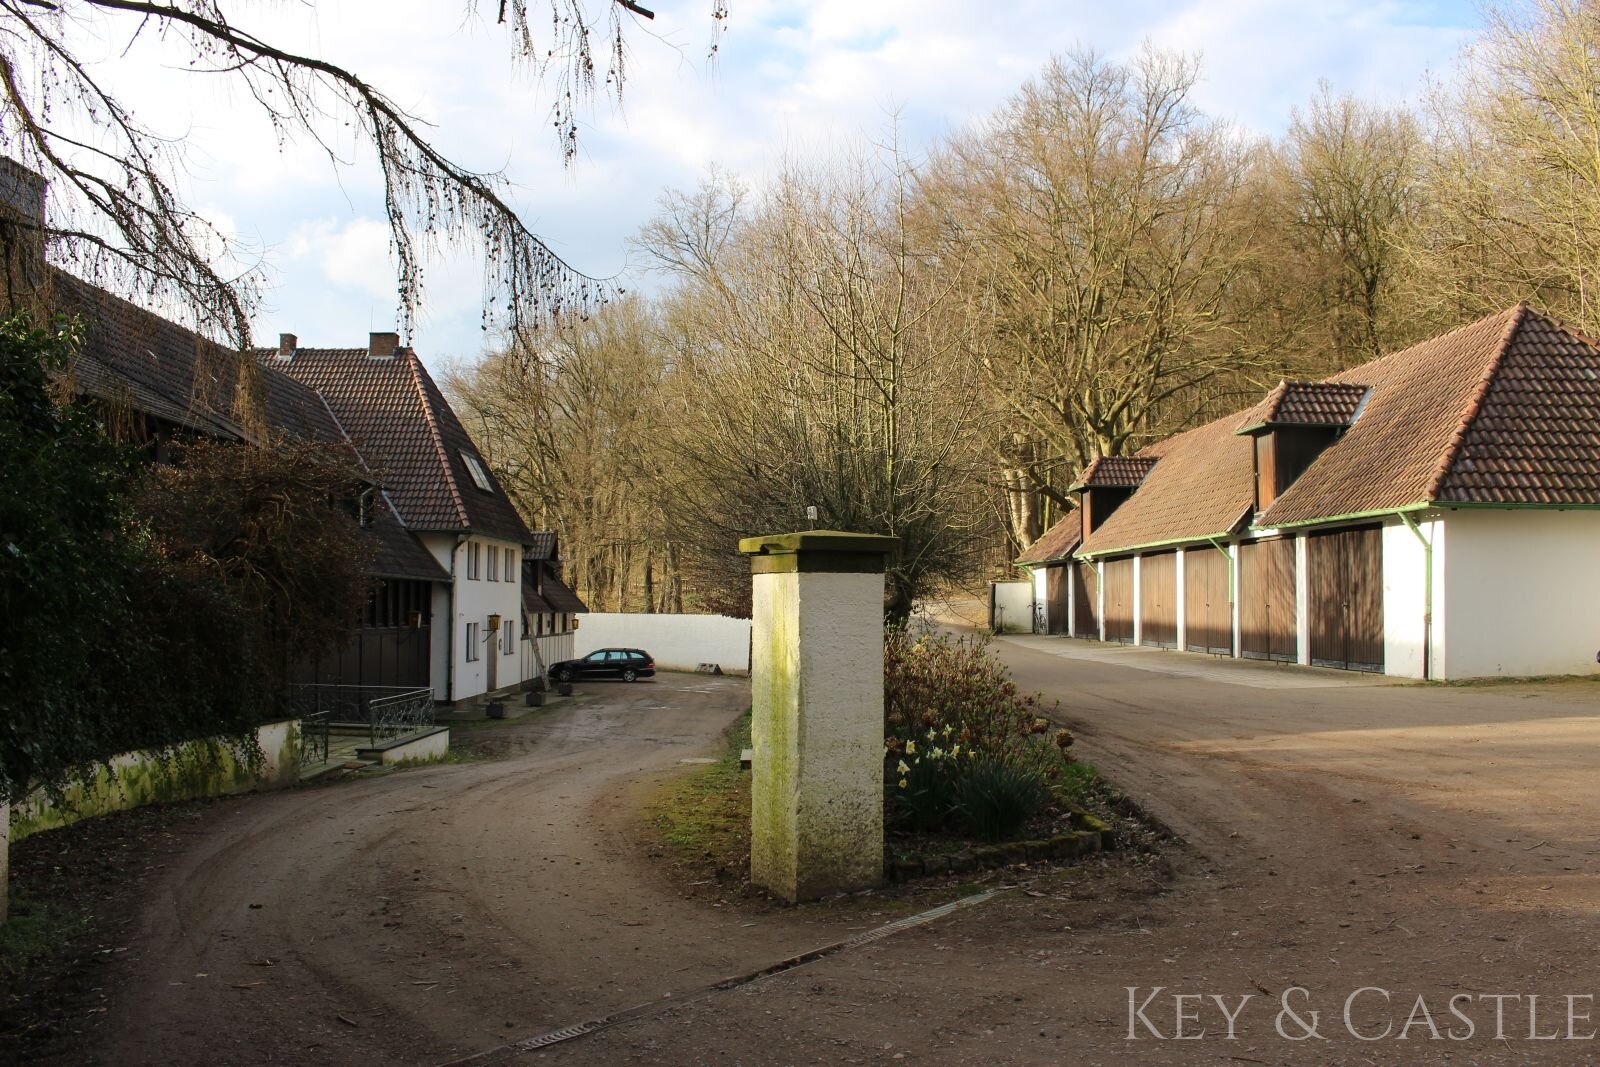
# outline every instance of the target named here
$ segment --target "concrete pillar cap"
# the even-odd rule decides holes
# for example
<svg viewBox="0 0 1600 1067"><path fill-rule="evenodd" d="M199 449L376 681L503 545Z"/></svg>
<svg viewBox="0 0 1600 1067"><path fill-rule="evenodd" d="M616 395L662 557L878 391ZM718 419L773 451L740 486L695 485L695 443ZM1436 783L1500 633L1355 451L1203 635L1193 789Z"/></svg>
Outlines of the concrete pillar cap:
<svg viewBox="0 0 1600 1067"><path fill-rule="evenodd" d="M739 551L751 556L752 573L824 572L883 573L889 555L899 547L899 539L889 536L829 530L813 530L746 538L739 542Z"/></svg>
<svg viewBox="0 0 1600 1067"><path fill-rule="evenodd" d="M832 530L812 530L744 538L739 541L739 551L751 555L804 552L843 552L852 553L875 552L887 554L898 548L899 539L890 536Z"/></svg>

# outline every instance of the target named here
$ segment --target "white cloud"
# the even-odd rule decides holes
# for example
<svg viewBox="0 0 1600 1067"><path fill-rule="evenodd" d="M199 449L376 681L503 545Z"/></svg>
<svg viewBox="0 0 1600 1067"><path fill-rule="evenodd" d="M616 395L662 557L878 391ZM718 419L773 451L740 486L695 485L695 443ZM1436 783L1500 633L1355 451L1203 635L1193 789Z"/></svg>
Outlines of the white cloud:
<svg viewBox="0 0 1600 1067"><path fill-rule="evenodd" d="M549 90L512 66L503 30L487 18L464 22L461 4L427 0L344 0L317 4L242 7L249 30L356 69L435 128L437 143L468 167L506 170L518 209L557 252L581 269L603 275L622 268L625 238L652 214L662 187L692 185L713 161L759 185L781 155L821 154L882 133L896 110L901 140L911 151L992 111L1052 54L1085 44L1113 57L1130 55L1142 40L1206 55L1201 104L1261 132L1274 132L1325 76L1338 89L1389 100L1415 93L1425 69L1445 67L1475 20L1464 0L1333 0L1316 6L1273 0L1136 0L1091 6L1038 0L977 4L964 0L734 0L718 63L709 71L703 61L712 28L703 3L657 4L658 19L631 30L626 109L619 114L603 99L584 123L582 153L573 167L563 168L548 121ZM316 146L300 142L280 151L253 102L223 79L189 74L180 53L148 36L124 59L128 19L91 25L105 78L189 148L194 198L265 250L278 281L259 329L327 330L319 343L349 343L394 321L395 286L377 169L351 129L334 123L325 131L349 166L333 167ZM415 340L422 351L476 352L481 275L476 263L448 256L427 266L428 297Z"/></svg>

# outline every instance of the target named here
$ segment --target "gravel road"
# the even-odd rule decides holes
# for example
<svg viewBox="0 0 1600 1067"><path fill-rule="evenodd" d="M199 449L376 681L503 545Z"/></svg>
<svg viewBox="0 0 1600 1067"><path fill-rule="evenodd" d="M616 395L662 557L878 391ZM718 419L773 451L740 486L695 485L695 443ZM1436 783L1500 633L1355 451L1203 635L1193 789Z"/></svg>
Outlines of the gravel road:
<svg viewBox="0 0 1600 1067"><path fill-rule="evenodd" d="M1033 637L998 643L1022 684L1056 697L1084 755L1188 841L1161 861L1109 858L1058 875L1028 876L998 900L880 942L708 997L661 999L862 930L861 909L772 910L686 899L645 856L636 829L637 788L716 748L719 733L749 701L743 681L665 676L648 685L594 687L597 699L503 730L502 759L231 802L150 889L134 960L122 965L102 1062L145 1064L436 1064L654 998L661 1009L563 1045L486 1062L630 1063L1353 1064L1595 1062L1600 1040L1574 1040L1600 1027L1600 773L1600 685L1591 682L1461 688L1380 685L1379 680Z"/></svg>

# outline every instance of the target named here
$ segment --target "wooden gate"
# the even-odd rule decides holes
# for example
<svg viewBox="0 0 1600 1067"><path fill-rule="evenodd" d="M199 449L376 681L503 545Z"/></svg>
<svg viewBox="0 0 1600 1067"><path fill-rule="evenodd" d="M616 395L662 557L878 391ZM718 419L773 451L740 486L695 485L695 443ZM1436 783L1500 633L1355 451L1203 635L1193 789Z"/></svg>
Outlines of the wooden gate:
<svg viewBox="0 0 1600 1067"><path fill-rule="evenodd" d="M1133 641L1133 561L1131 557L1106 561L1103 566L1104 584L1104 614L1105 640L1127 643Z"/></svg>
<svg viewBox="0 0 1600 1067"><path fill-rule="evenodd" d="M1384 667L1382 566L1382 527L1374 526L1311 534L1307 545L1310 651L1313 664L1356 670L1381 672Z"/></svg>
<svg viewBox="0 0 1600 1067"><path fill-rule="evenodd" d="M1066 566L1052 566L1045 569L1046 583L1046 632L1050 634L1065 634L1069 632L1068 603L1068 579Z"/></svg>
<svg viewBox="0 0 1600 1067"><path fill-rule="evenodd" d="M1177 642L1177 613L1176 552L1145 554L1140 561L1140 639L1142 644L1174 649Z"/></svg>
<svg viewBox="0 0 1600 1067"><path fill-rule="evenodd" d="M1246 658L1297 661L1296 590L1295 542L1291 537L1247 542L1239 546L1239 587L1241 652Z"/></svg>
<svg viewBox="0 0 1600 1067"><path fill-rule="evenodd" d="M1191 651L1231 656L1233 651L1233 626L1229 578L1230 558L1215 547L1208 545L1187 550L1184 557L1185 587L1185 647Z"/></svg>
<svg viewBox="0 0 1600 1067"><path fill-rule="evenodd" d="M1098 639L1099 633L1098 576L1092 564L1082 561L1076 561L1071 564L1073 587L1073 616L1071 633L1075 636Z"/></svg>

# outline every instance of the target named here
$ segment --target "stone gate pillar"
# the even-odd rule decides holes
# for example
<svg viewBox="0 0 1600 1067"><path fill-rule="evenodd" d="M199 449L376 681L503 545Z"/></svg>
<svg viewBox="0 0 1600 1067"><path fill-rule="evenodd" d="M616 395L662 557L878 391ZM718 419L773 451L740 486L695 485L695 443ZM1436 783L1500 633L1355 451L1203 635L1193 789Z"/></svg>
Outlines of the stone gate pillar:
<svg viewBox="0 0 1600 1067"><path fill-rule="evenodd" d="M739 550L751 556L753 585L752 662L753 721L751 881L792 902L881 884L883 845L883 597L886 556L899 543L893 537L832 531L811 531L743 539Z"/></svg>

